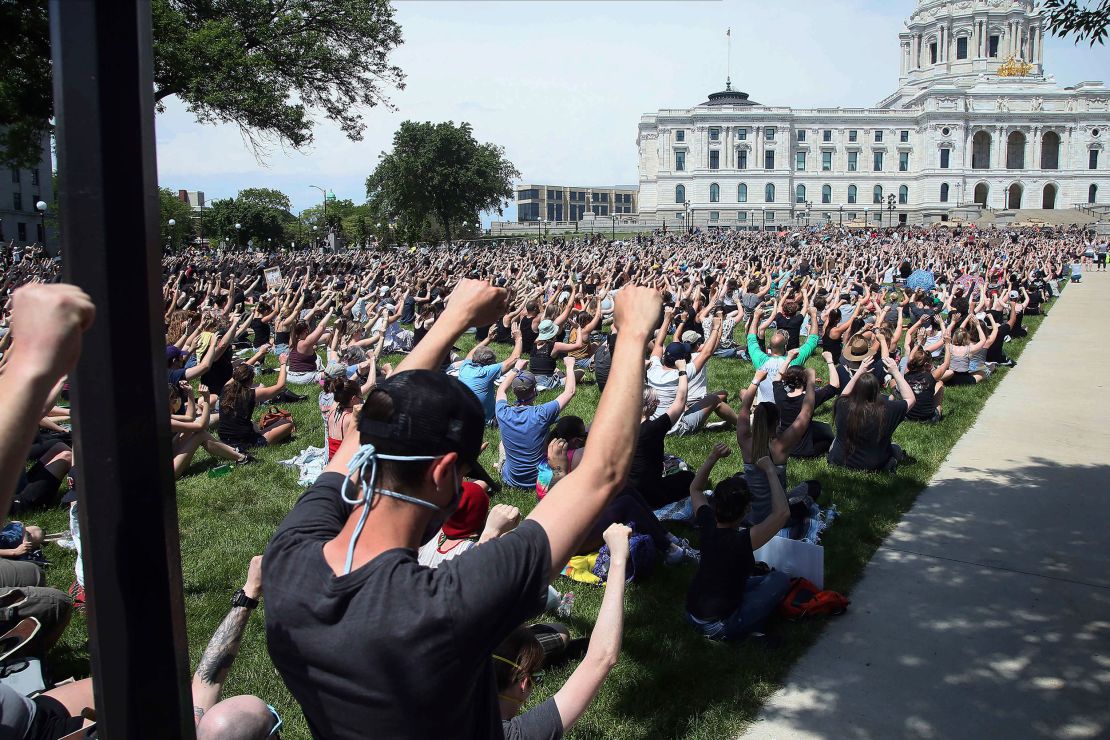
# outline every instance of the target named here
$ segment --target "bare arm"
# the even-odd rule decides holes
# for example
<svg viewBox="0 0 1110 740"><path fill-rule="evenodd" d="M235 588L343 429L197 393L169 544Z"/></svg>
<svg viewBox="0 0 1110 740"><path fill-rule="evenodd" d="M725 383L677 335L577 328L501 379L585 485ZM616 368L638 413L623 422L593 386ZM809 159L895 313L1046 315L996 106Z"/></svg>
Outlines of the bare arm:
<svg viewBox="0 0 1110 740"><path fill-rule="evenodd" d="M418 369L438 370L444 357L461 334L471 326L484 326L492 323L505 312L508 293L505 289L492 287L488 282L464 278L457 284L443 313L424 337L398 366L396 372Z"/></svg>
<svg viewBox="0 0 1110 740"><path fill-rule="evenodd" d="M688 393L688 378L686 372L686 362L680 359L676 362L676 366L680 373L678 383L675 399L667 409L665 413L670 418L672 426L681 418L685 410Z"/></svg>
<svg viewBox="0 0 1110 740"><path fill-rule="evenodd" d="M567 489L566 495L546 496L529 517L543 527L549 539L551 558L551 574L553 578L559 573L613 494L622 487L629 468L636 441L642 403L643 369L642 348L650 334L661 305L659 294L650 289L630 286L621 291L615 302L615 321L622 339L616 345L608 383L600 401L580 465L559 484Z"/></svg>
<svg viewBox="0 0 1110 740"><path fill-rule="evenodd" d="M559 404L561 410L565 409L575 395L577 379L575 373L575 359L568 356L565 360L566 371L565 388L556 400Z"/></svg>
<svg viewBox="0 0 1110 740"><path fill-rule="evenodd" d="M604 538L610 549L611 557L609 573L602 602L584 658L562 687L556 692L554 698L564 730L573 726L596 696L603 682L618 660L623 630L623 616L625 579L631 530L623 524L613 524L605 531Z"/></svg>
<svg viewBox="0 0 1110 740"><path fill-rule="evenodd" d="M219 701L222 688L232 665L239 651L241 640L252 611L245 607L232 607L211 638L199 662L192 681L192 697L196 722ZM255 556L251 561L243 590L247 597L257 600L261 597L261 566L262 556Z"/></svg>

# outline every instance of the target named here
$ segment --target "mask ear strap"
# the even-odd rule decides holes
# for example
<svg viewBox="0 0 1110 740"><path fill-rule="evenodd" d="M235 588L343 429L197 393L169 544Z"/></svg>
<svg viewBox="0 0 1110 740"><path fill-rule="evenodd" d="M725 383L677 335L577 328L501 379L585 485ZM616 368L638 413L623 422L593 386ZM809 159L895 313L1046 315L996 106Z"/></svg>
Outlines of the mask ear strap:
<svg viewBox="0 0 1110 740"><path fill-rule="evenodd" d="M340 496L343 501L352 505L364 504L364 508L359 518L347 549L343 575L349 574L353 563L354 551L370 511L374 493L378 492L409 503L435 509L440 508L430 502L376 486L379 459L406 461L435 460L435 456L407 456L379 455L371 442L358 447L348 464L347 475L341 488ZM350 499L346 492L352 476L357 473L360 492L365 489L364 493ZM367 466L370 470L369 478L365 475Z"/></svg>

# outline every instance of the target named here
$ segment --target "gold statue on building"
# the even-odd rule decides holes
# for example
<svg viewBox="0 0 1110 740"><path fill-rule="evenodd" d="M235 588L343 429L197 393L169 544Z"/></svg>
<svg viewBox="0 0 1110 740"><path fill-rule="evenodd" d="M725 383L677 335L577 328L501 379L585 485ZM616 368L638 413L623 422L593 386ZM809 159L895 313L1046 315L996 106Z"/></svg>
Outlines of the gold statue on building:
<svg viewBox="0 0 1110 740"><path fill-rule="evenodd" d="M997 76L1004 77L1023 77L1029 75L1033 68L1033 65L1015 56L1010 56L998 69Z"/></svg>

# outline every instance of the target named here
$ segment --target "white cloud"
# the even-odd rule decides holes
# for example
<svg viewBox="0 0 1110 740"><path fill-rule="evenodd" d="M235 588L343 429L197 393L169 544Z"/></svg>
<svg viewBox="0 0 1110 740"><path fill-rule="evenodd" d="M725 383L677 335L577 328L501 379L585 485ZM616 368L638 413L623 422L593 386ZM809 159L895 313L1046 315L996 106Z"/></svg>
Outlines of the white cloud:
<svg viewBox="0 0 1110 740"><path fill-rule="evenodd" d="M637 181L635 135L639 115L662 108L691 106L725 85L726 27L732 27L732 84L761 103L806 107L871 106L897 87L898 34L914 3L847 0L799 3L764 3L748 0L718 2L400 2L395 5L406 43L392 57L407 75L407 89L390 93L398 111L367 110L364 141L352 142L327 120L316 126L316 142L303 152L275 150L260 166L234 126L199 126L180 103L169 100L168 111L157 118L160 180L168 187L205 190L209 198L231 195L245 186L270 186L285 190L298 209L314 204L320 195L309 184L330 186L339 197L364 198L363 183L402 120L469 120L480 140L501 144L526 181L557 184L632 185ZM1107 76L1106 51L1049 38L1045 51L1046 69L1064 84Z"/></svg>

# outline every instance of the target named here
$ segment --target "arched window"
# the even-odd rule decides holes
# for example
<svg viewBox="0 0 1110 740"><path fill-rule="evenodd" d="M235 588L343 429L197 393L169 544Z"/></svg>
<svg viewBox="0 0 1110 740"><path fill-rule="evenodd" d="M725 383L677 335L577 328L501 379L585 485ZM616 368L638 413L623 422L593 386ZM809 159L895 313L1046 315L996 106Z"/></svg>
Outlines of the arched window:
<svg viewBox="0 0 1110 740"><path fill-rule="evenodd" d="M908 204L908 186L904 185L900 185L898 193L898 204Z"/></svg>
<svg viewBox="0 0 1110 740"><path fill-rule="evenodd" d="M826 184L822 186L821 195L821 204L827 204L831 203L831 194L832 196L831 186Z"/></svg>
<svg viewBox="0 0 1110 740"><path fill-rule="evenodd" d="M974 202L986 208L989 195L989 185L986 183L978 183L974 190Z"/></svg>
<svg viewBox="0 0 1110 740"><path fill-rule="evenodd" d="M803 184L796 185L795 199L796 203L806 203L806 188Z"/></svg>
<svg viewBox="0 0 1110 740"><path fill-rule="evenodd" d="M985 131L979 131L974 135L973 140L972 169L990 169L990 152L992 141L990 134Z"/></svg>
<svg viewBox="0 0 1110 740"><path fill-rule="evenodd" d="M720 189L718 183L712 183L710 187L710 202L719 202L720 198Z"/></svg>
<svg viewBox="0 0 1110 740"><path fill-rule="evenodd" d="M1007 139L1007 154L1006 165L1007 169L1024 169L1025 163L1025 152L1026 138L1024 134L1018 131L1015 131L1010 133Z"/></svg>
<svg viewBox="0 0 1110 740"><path fill-rule="evenodd" d="M746 203L748 198L747 187L745 183L739 183L737 190L737 202L742 203Z"/></svg>
<svg viewBox="0 0 1110 740"><path fill-rule="evenodd" d="M765 202L772 203L775 199L775 187L773 183L768 183L765 187Z"/></svg>
<svg viewBox="0 0 1110 740"><path fill-rule="evenodd" d="M849 204L853 204L857 203L857 187L854 185L850 185L848 188L848 192L847 201Z"/></svg>
<svg viewBox="0 0 1110 740"><path fill-rule="evenodd" d="M883 189L881 185L875 185L873 191L873 203L881 204L883 201Z"/></svg>
<svg viewBox="0 0 1110 740"><path fill-rule="evenodd" d="M1040 169L1059 169L1059 159L1060 137L1056 132L1048 131L1042 137L1041 158Z"/></svg>
<svg viewBox="0 0 1110 740"><path fill-rule="evenodd" d="M949 187L948 183L942 183L940 189L940 202L945 203L949 201Z"/></svg>
<svg viewBox="0 0 1110 740"><path fill-rule="evenodd" d="M1088 192L1088 203L1092 204L1096 203L1097 194L1098 186L1095 184L1090 184Z"/></svg>
<svg viewBox="0 0 1110 740"><path fill-rule="evenodd" d="M684 204L686 199L686 193L684 185L676 185L675 192L675 203L680 204Z"/></svg>

